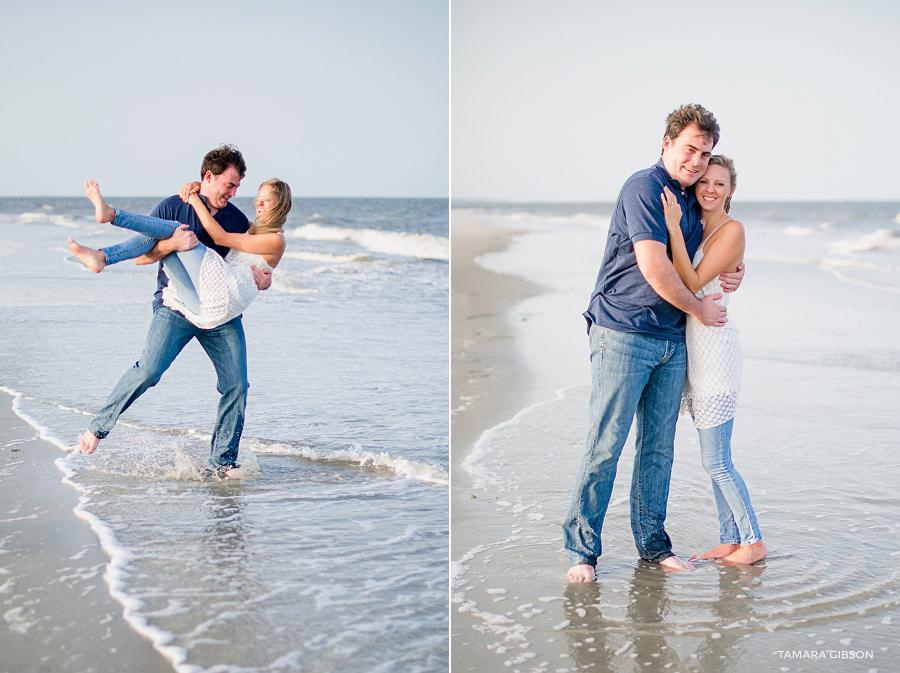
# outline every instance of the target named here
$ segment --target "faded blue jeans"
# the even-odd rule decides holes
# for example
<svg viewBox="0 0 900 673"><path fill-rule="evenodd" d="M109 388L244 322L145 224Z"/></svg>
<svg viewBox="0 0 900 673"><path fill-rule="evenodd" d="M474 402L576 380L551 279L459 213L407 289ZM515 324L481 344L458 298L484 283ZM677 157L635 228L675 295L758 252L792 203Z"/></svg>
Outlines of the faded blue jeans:
<svg viewBox="0 0 900 673"><path fill-rule="evenodd" d="M89 426L90 431L100 439L104 439L112 429L120 415L149 388L156 385L163 374L190 340L196 338L211 360L217 373L217 390L220 394L216 424L212 437L209 464L218 469L226 469L235 466L243 427L248 387L246 345L240 316L218 327L206 330L196 327L179 313L162 306L154 312L143 351L139 361L124 374Z"/></svg>
<svg viewBox="0 0 900 673"><path fill-rule="evenodd" d="M730 443L734 418L723 424L708 429L698 429L701 449L701 457L703 466L710 475L720 529L720 543L748 545L761 541L761 536L745 483L732 464Z"/></svg>
<svg viewBox="0 0 900 673"><path fill-rule="evenodd" d="M123 242L101 249L107 265L142 256L150 251L158 241L172 236L180 224L175 221L130 213L115 208L114 226L134 231L140 234ZM199 314L201 310L199 296L195 286L199 279L201 264L207 248L199 242L193 249L169 254L161 260L162 266L183 304L193 313Z"/></svg>
<svg viewBox="0 0 900 673"><path fill-rule="evenodd" d="M572 564L595 565L602 552L601 531L615 479L617 463L633 421L636 420L636 451L630 495L631 527L638 553L645 560L658 562L673 555L671 542L664 525L674 451L674 436L685 372L686 354L684 343L650 338L639 334L619 332L593 324L590 330L592 382L589 419L590 425L584 454L574 488L570 507L563 525L564 543Z"/></svg>

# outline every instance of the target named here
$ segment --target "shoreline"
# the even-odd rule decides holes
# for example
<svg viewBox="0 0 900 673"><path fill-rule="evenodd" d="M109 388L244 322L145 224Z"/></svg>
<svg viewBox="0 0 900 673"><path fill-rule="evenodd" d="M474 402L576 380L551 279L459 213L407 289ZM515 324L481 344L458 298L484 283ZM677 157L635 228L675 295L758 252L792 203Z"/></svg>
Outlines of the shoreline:
<svg viewBox="0 0 900 673"><path fill-rule="evenodd" d="M494 228L469 219L454 219L452 213L451 244L454 251L451 261L451 411L450 434L451 511L450 562L479 543L471 540L474 523L485 541L496 538L497 530L491 530L493 508L480 507L479 498L471 492L472 480L461 465L484 431L510 418L526 404L528 385L533 377L525 361L516 354L515 333L509 311L524 299L543 293L545 289L524 279L483 269L474 261L481 255L505 249L519 232ZM462 536L454 531L463 531L466 542L461 544Z"/></svg>
<svg viewBox="0 0 900 673"><path fill-rule="evenodd" d="M57 670L114 673L131 670L141 673L170 673L171 665L142 637L129 626L123 617L123 606L111 597L105 578L110 560L89 525L74 513L80 499L78 492L65 484L55 461L65 455L57 445L39 437L34 428L15 413L13 396L0 398L0 435L3 455L0 471L2 518L0 522L0 609L6 628L0 631L0 648L3 652L3 673Z"/></svg>

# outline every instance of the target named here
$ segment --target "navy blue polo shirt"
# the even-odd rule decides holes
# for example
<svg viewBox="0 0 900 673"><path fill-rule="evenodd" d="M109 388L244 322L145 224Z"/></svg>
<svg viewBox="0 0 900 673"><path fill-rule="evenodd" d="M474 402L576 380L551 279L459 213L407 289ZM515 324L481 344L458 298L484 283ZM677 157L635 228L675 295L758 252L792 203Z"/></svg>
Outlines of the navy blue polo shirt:
<svg viewBox="0 0 900 673"><path fill-rule="evenodd" d="M682 208L681 228L689 255L692 259L702 239L701 213L692 186L683 190L678 181L670 178L661 160L656 165L636 173L627 180L618 197L610 224L606 247L594 290L587 310L583 315L588 320L588 329L592 323L618 331L642 334L647 337L685 342L685 314L659 296L647 282L637 265L633 244L642 240L654 240L669 245L661 201L664 186L668 186L676 196Z"/></svg>
<svg viewBox="0 0 900 673"><path fill-rule="evenodd" d="M192 206L182 201L179 196L175 195L164 200L157 205L150 216L173 221L189 225L191 231L196 234L200 242L206 246L212 248L224 257L231 248L216 245L203 227ZM230 201L224 208L216 212L213 217L226 232L233 233L245 233L249 228L249 222L247 217L235 206ZM160 263L157 278L158 284L153 303L154 311L162 306L162 289L168 285L168 279ZM201 196L201 200L206 203L205 197Z"/></svg>

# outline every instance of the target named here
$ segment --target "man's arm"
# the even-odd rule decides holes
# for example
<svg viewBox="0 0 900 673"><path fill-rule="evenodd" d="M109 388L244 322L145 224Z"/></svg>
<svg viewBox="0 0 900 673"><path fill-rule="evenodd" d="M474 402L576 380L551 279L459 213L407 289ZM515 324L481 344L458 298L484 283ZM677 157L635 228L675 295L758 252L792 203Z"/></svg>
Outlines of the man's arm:
<svg viewBox="0 0 900 673"><path fill-rule="evenodd" d="M170 238L161 240L146 254L133 259L134 264L141 265L156 263L172 252L189 250L196 246L199 242L196 236L189 228L187 224L181 224L176 230Z"/></svg>
<svg viewBox="0 0 900 673"><path fill-rule="evenodd" d="M724 272L719 276L720 284L723 292L734 292L740 287L745 271L745 265L740 263L735 272Z"/></svg>
<svg viewBox="0 0 900 673"><path fill-rule="evenodd" d="M699 300L686 288L674 266L667 256L665 244L651 239L646 239L633 243L637 265L650 286L668 303L693 316L704 325L719 327L725 325L726 309L714 303L714 300L720 298L721 294L709 295Z"/></svg>

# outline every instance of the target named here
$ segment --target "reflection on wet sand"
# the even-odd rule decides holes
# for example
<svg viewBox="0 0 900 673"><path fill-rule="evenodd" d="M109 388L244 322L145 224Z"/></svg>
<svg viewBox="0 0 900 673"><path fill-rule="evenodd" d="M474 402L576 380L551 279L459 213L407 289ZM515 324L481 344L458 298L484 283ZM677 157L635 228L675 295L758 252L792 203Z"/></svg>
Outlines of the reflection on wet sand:
<svg viewBox="0 0 900 673"><path fill-rule="evenodd" d="M752 635L747 631L753 629L752 590L758 585L765 566L740 566L718 563L718 595L710 598L699 596L690 602L689 609L695 617L690 623L670 621L672 611L683 612L686 606L673 606L680 601L672 597L668 587L672 574L659 569L657 565L641 561L636 564L629 584L620 588L604 586L602 581L588 584L569 583L565 592L564 613L569 624L565 631L570 659L580 667L595 666L595 670L610 671L654 664L664 669L677 665L679 670L686 668L714 671L730 671L741 651L735 646ZM671 636L687 636L695 642L686 647L683 638L670 642Z"/></svg>

